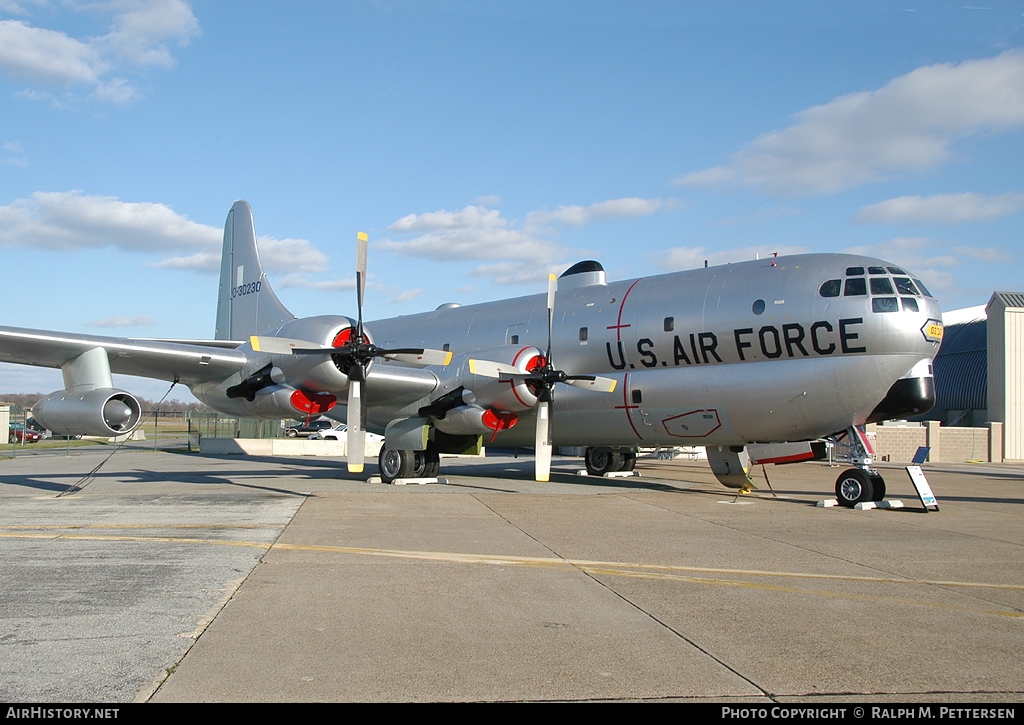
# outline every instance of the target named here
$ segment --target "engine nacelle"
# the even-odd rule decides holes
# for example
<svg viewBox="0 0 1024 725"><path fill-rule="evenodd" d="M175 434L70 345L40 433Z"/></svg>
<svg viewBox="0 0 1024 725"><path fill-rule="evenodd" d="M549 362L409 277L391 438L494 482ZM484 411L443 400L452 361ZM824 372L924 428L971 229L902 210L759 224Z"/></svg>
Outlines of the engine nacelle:
<svg viewBox="0 0 1024 725"><path fill-rule="evenodd" d="M472 373L469 368L469 359L476 359L508 364L523 372L529 372L545 364L543 354L537 347L516 345L480 349L458 355L441 373L443 390L450 391L461 385L472 392L478 406L506 412L518 413L532 409L539 402L536 393L528 382L521 378L513 377L496 378Z"/></svg>
<svg viewBox="0 0 1024 725"><path fill-rule="evenodd" d="M348 389L348 378L332 357L317 355L273 355L274 365L283 372L290 385L307 390L336 392ZM346 317L334 316L319 316L310 318L298 319L287 322L274 332L273 336L310 342L312 346L338 346L349 340L355 327L354 321ZM364 332L369 339L369 333Z"/></svg>
<svg viewBox="0 0 1024 725"><path fill-rule="evenodd" d="M465 405L447 411L443 418L435 418L434 423L435 427L443 432L453 435L477 435L485 433L493 435L497 431L514 427L518 416L514 413L481 408L474 405Z"/></svg>
<svg viewBox="0 0 1024 725"><path fill-rule="evenodd" d="M87 435L108 437L127 434L134 430L141 420L141 406L134 396L123 390L112 388L96 388L91 390L80 392L65 390L55 392L37 402L32 409L33 416L37 422L55 434L64 436Z"/></svg>

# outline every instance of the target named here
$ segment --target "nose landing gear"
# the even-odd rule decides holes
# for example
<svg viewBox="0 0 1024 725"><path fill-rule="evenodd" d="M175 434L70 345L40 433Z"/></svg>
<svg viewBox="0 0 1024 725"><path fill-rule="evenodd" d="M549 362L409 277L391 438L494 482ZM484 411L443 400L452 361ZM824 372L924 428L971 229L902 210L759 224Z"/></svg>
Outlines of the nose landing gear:
<svg viewBox="0 0 1024 725"><path fill-rule="evenodd" d="M848 459L856 466L843 471L837 479L835 489L837 501L842 505L852 507L859 503L871 501L879 502L884 499L886 491L884 480L880 474L871 467L874 457L874 452L862 426L854 426L846 431L852 449Z"/></svg>

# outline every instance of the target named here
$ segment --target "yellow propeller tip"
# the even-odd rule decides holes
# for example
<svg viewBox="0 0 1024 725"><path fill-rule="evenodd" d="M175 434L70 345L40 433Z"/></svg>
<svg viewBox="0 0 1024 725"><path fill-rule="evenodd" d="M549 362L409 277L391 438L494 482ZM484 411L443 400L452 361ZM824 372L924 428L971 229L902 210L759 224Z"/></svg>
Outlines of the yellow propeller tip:
<svg viewBox="0 0 1024 725"><path fill-rule="evenodd" d="M364 232L358 232L357 237L358 241L367 241L368 239L368 235Z"/></svg>

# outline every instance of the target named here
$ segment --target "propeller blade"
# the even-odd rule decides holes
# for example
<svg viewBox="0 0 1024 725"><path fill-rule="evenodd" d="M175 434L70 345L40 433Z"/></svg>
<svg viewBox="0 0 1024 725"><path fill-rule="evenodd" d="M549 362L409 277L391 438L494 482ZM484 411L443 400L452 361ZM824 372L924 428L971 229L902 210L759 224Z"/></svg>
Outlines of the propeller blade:
<svg viewBox="0 0 1024 725"><path fill-rule="evenodd" d="M363 232L358 232L357 237L356 285L358 317L357 328L357 337L361 338L363 330L362 319L363 304L367 270L367 256L368 238L367 234Z"/></svg>
<svg viewBox="0 0 1024 725"><path fill-rule="evenodd" d="M547 297L547 314L548 342L546 352L547 365L551 367L552 333L555 297L557 281L555 274L549 274L549 279Z"/></svg>
<svg viewBox="0 0 1024 725"><path fill-rule="evenodd" d="M363 421L365 420L364 409L362 402L362 381L351 378L349 385L346 417L347 431L347 468L350 473L362 473L364 466L365 433Z"/></svg>
<svg viewBox="0 0 1024 725"><path fill-rule="evenodd" d="M617 381L614 379L595 376L567 376L566 383L575 387L596 392L604 392L609 393L614 391Z"/></svg>
<svg viewBox="0 0 1024 725"><path fill-rule="evenodd" d="M539 482L545 482L549 480L552 452L550 436L550 416L551 408L549 402L544 401L539 403L537 407L537 422L535 444L535 480Z"/></svg>
<svg viewBox="0 0 1024 725"><path fill-rule="evenodd" d="M382 351L385 359L393 360L410 364L426 366L443 366L449 364L452 358L452 353L447 351L431 349L400 349L398 350L388 350Z"/></svg>
<svg viewBox="0 0 1024 725"><path fill-rule="evenodd" d="M512 365L485 360L469 359L468 364L471 374L480 375L487 377L506 377L510 376L527 377L531 376L531 373L525 373Z"/></svg>
<svg viewBox="0 0 1024 725"><path fill-rule="evenodd" d="M332 347L310 348L311 342L301 340L264 336L250 336L250 343L254 351L272 354L304 354L337 351Z"/></svg>

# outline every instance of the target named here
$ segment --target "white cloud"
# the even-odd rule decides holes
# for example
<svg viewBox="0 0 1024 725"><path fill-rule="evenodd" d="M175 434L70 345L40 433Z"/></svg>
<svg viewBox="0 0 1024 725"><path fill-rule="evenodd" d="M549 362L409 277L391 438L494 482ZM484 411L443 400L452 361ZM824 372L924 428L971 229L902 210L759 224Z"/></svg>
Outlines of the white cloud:
<svg viewBox="0 0 1024 725"><path fill-rule="evenodd" d="M440 261L450 261L507 259L536 262L551 262L562 254L561 248L553 242L513 228L513 223L503 218L498 211L480 206L468 206L459 212L440 211L422 214L409 214L388 227L394 232L427 232L409 241L382 240L376 244L377 248L404 256L424 258Z"/></svg>
<svg viewBox="0 0 1024 725"><path fill-rule="evenodd" d="M962 246L954 246L951 251L956 254L968 257L972 259L984 262L1003 263L1013 263L1014 257L1005 250L1000 248L992 247L983 248Z"/></svg>
<svg viewBox="0 0 1024 725"><path fill-rule="evenodd" d="M411 301L417 299L422 295L423 289L419 287L415 288L409 289L402 292L390 300L389 303L401 303Z"/></svg>
<svg viewBox="0 0 1024 725"><path fill-rule="evenodd" d="M108 16L111 31L100 37L74 38L61 31L36 27L23 20L0 20L0 71L13 79L61 91L82 87L90 90L95 98L105 102L127 103L137 98L138 92L125 76L135 74L149 67L170 68L174 63L169 44L186 45L201 31L188 3L183 0L112 0L104 3L70 4L62 7ZM51 93L32 90L19 95L28 98L48 98L60 103ZM19 6L21 14L28 12Z"/></svg>
<svg viewBox="0 0 1024 725"><path fill-rule="evenodd" d="M151 316L145 315L137 315L129 317L112 317L97 321L84 323L85 326L99 328L110 328L144 326L153 325L155 321Z"/></svg>
<svg viewBox="0 0 1024 725"><path fill-rule="evenodd" d="M302 274L298 273L287 274L282 280L274 286L281 288L302 288L330 292L340 292L355 290L355 283L354 274L351 278L328 280L311 280Z"/></svg>
<svg viewBox="0 0 1024 725"><path fill-rule="evenodd" d="M471 273L500 284L533 283L544 280L550 271L567 268L570 264L561 262L569 251L550 238L553 233L551 226L564 225L576 227L599 221L650 215L671 205L659 199L623 198L599 202L586 207L576 205L560 206L553 211L545 209L532 211L525 216L525 229L518 229L518 220L505 219L499 211L479 204L467 206L458 212L441 211L406 215L389 226L390 231L400 234L421 232L420 236L407 241L388 239L378 242L377 248L404 256L424 258L439 261L485 261L489 263L477 266Z"/></svg>
<svg viewBox="0 0 1024 725"><path fill-rule="evenodd" d="M710 252L703 247L681 247L673 248L664 253L660 261L660 266L667 271L676 271L692 269L703 267L706 261L709 266L713 266L755 260L756 258L767 259L776 254L780 256L796 254L804 254L810 252L808 248L797 246L773 246L767 245Z"/></svg>
<svg viewBox="0 0 1024 725"><path fill-rule="evenodd" d="M762 134L731 158L729 164L681 176L675 183L688 186L717 187L733 182L758 188L773 195L804 196L832 193L905 174L927 172L949 160L953 143L981 131L997 132L1024 126L1024 50L1011 50L993 58L925 66L897 78L878 90L852 93L796 114L796 123L787 128Z"/></svg>
<svg viewBox="0 0 1024 725"><path fill-rule="evenodd" d="M978 193L938 194L930 197L905 196L888 200L862 208L850 221L858 223L954 224L979 221L990 221L1016 212L1024 207L1024 193L1009 193L987 197Z"/></svg>
<svg viewBox="0 0 1024 725"><path fill-rule="evenodd" d="M20 199L7 206L0 206L0 246L56 250L72 250L113 247L133 251L197 249L218 244L222 234L218 229L191 221L163 204L122 202L113 197L84 195L81 191L64 192L35 192L30 199Z"/></svg>
<svg viewBox="0 0 1024 725"><path fill-rule="evenodd" d="M27 155L21 144L17 142L7 142L0 146L5 153L4 163L7 164L27 168L29 164Z"/></svg>
<svg viewBox="0 0 1024 725"><path fill-rule="evenodd" d="M408 232L442 230L496 228L507 227L507 222L502 219L499 211L479 205L469 205L459 212L449 212L444 210L422 214L410 214L398 220L389 226L390 230L401 233Z"/></svg>
<svg viewBox="0 0 1024 725"><path fill-rule="evenodd" d="M663 202L659 199L645 199L632 197L610 200L583 207L576 205L560 205L552 213L545 209L529 212L525 221L528 226L549 224L555 222L577 227L598 221L620 218L630 218L650 215L662 208Z"/></svg>
<svg viewBox="0 0 1024 725"><path fill-rule="evenodd" d="M222 228L194 222L163 204L147 202L124 202L112 197L86 195L80 191L65 192L35 192L30 199L20 199L6 206L0 206L0 247L28 247L34 249L65 252L111 248L140 253L189 252L145 264L153 267L215 273L219 272L223 234ZM262 264L269 273L321 272L328 266L329 258L308 240L262 236L257 239Z"/></svg>

